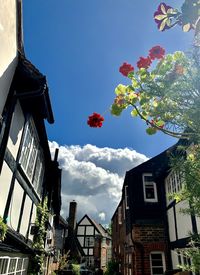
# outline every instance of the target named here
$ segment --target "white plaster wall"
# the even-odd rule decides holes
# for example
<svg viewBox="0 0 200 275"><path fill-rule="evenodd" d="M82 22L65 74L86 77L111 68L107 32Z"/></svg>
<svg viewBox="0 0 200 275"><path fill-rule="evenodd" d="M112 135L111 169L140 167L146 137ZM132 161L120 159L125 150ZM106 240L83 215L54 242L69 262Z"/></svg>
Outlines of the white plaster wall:
<svg viewBox="0 0 200 275"><path fill-rule="evenodd" d="M170 208L167 212L168 219L169 233L170 241L174 241L176 240L175 229L174 213L173 208Z"/></svg>
<svg viewBox="0 0 200 275"><path fill-rule="evenodd" d="M83 250L86 256L87 254L88 256L88 249L83 249Z"/></svg>
<svg viewBox="0 0 200 275"><path fill-rule="evenodd" d="M11 200L11 202L8 217L8 224L12 229L17 230L17 228L19 220L20 213L22 200L24 191L17 180L15 180L15 183L13 193Z"/></svg>
<svg viewBox="0 0 200 275"><path fill-rule="evenodd" d="M23 130L23 128L25 120L21 107L19 102L17 102L12 120L11 127L9 135L8 144L7 146L8 148L11 152L14 158L16 159L19 148Z"/></svg>
<svg viewBox="0 0 200 275"><path fill-rule="evenodd" d="M28 195L27 194L25 201L23 212L22 221L21 220L20 232L22 235L26 237L27 232L29 224L30 215L32 203L32 201Z"/></svg>
<svg viewBox="0 0 200 275"><path fill-rule="evenodd" d="M79 242L82 247L84 246L84 237L77 237Z"/></svg>
<svg viewBox="0 0 200 275"><path fill-rule="evenodd" d="M94 227L92 226L86 226L86 235L93 235L94 233Z"/></svg>
<svg viewBox="0 0 200 275"><path fill-rule="evenodd" d="M178 263L179 265L178 261L178 257L177 253L173 250L171 250L171 254L172 262L173 269L177 269Z"/></svg>
<svg viewBox="0 0 200 275"><path fill-rule="evenodd" d="M83 226L78 226L77 235L84 235L85 229L85 227Z"/></svg>
<svg viewBox="0 0 200 275"><path fill-rule="evenodd" d="M189 206L188 202L184 201L180 202L176 205L176 211L177 223L178 239L179 239L183 238L188 237L190 231L191 232L192 230L192 224L190 215L181 213L180 210L186 208L190 207Z"/></svg>
<svg viewBox="0 0 200 275"><path fill-rule="evenodd" d="M198 217L196 217L196 221L197 225L198 234L200 234L200 218Z"/></svg>
<svg viewBox="0 0 200 275"><path fill-rule="evenodd" d="M93 255L93 248L90 248L89 251L89 255Z"/></svg>
<svg viewBox="0 0 200 275"><path fill-rule="evenodd" d="M16 0L0 0L0 42L1 40L0 47L0 99L1 97L0 104L0 115L2 112L7 96L17 63L17 23Z"/></svg>
<svg viewBox="0 0 200 275"><path fill-rule="evenodd" d="M91 222L85 217L81 222L80 224L83 225L91 225Z"/></svg>
<svg viewBox="0 0 200 275"><path fill-rule="evenodd" d="M12 172L4 160L3 164L2 171L0 175L0 216L3 217L6 204L8 195L10 188L11 181L12 177Z"/></svg>
<svg viewBox="0 0 200 275"><path fill-rule="evenodd" d="M35 223L36 215L36 210L37 208L35 204L34 203L33 208L31 220L31 224ZM33 235L30 234L30 231L29 233L29 237L27 237L31 240L33 240Z"/></svg>

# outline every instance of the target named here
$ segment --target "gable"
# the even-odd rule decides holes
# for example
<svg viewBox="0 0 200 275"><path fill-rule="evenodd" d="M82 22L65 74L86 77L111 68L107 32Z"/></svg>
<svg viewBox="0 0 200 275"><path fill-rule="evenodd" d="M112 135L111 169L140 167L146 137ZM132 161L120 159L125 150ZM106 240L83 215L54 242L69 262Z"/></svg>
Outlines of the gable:
<svg viewBox="0 0 200 275"><path fill-rule="evenodd" d="M89 218L85 216L81 222L80 221L79 225L92 225L91 221L88 219Z"/></svg>

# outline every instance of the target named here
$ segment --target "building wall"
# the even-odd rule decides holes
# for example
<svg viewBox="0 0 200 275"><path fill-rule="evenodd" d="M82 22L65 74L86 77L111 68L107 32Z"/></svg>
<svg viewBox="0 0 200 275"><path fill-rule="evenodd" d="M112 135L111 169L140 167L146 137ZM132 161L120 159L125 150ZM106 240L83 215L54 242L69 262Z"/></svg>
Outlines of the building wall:
<svg viewBox="0 0 200 275"><path fill-rule="evenodd" d="M151 274L151 269L150 256L151 252L160 252L164 254L165 258L164 262L165 268L168 267L167 256L166 258L167 252L167 242L165 230L163 225L161 224L150 225L144 224L146 225L134 225L132 235L133 233L133 238L135 241L135 261L136 263L134 273L138 275L143 274L147 275Z"/></svg>
<svg viewBox="0 0 200 275"><path fill-rule="evenodd" d="M125 207L125 205L122 200L116 210L114 215L112 219L112 254L113 260L117 262L119 266L119 270L122 274L126 274L126 260L127 248L130 243L129 242L128 237L126 234L126 225L125 212L123 207Z"/></svg>
<svg viewBox="0 0 200 275"><path fill-rule="evenodd" d="M34 178L30 179L28 176L26 169L24 169L20 163L21 161L20 157L24 148L24 139L27 139L26 135L23 135L24 129L27 129L27 120L25 124L25 118L19 102L18 101L15 107L11 124L7 146L7 149L0 178L0 215L5 218L10 229L18 232L25 238L33 239L33 235L30 234L30 225L35 223L36 215L36 206L39 202L41 198L41 194L38 193L35 187ZM31 130L31 136L37 137L37 143L40 144L36 127L32 127ZM41 146L37 144L37 156L44 153ZM29 153L29 160L34 152L35 151L30 151L30 146L26 144L27 150ZM32 170L36 172L35 168L37 164L36 160L31 162L33 163ZM34 126L34 122L29 113L29 120ZM41 176L41 184L43 184L43 179ZM44 171L45 167L40 168ZM45 163L40 162L40 165Z"/></svg>
<svg viewBox="0 0 200 275"><path fill-rule="evenodd" d="M2 171L0 175L0 216L3 217L5 208L6 207L6 203L7 201L8 195L10 188L12 176L12 172L6 162L4 160L3 164Z"/></svg>
<svg viewBox="0 0 200 275"><path fill-rule="evenodd" d="M3 110L10 86L14 73L17 63L17 7L16 0L0 0L0 42L1 40L0 47L0 90L0 116Z"/></svg>
<svg viewBox="0 0 200 275"><path fill-rule="evenodd" d="M16 105L12 120L11 125L8 142L7 146L15 160L16 160L22 136L25 120L23 112L19 103L19 100Z"/></svg>

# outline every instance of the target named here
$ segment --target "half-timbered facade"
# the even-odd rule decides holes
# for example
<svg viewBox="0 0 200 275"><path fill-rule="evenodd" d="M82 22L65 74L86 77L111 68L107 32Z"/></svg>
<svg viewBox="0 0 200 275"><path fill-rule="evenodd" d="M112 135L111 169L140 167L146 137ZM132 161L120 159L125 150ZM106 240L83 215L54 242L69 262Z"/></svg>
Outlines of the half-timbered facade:
<svg viewBox="0 0 200 275"><path fill-rule="evenodd" d="M182 210L191 208L188 201L181 201L177 202L173 198L172 194L178 193L181 189L183 184L183 178L180 172L173 171L168 174L165 180L165 186L167 202L166 206L167 208L167 212L169 231L169 235L170 249L172 261L172 266L174 269L181 265L190 264L190 259L186 259L181 251L186 248L189 240L190 233L196 234L200 234L200 227L199 218L193 215L189 214L184 214Z"/></svg>
<svg viewBox="0 0 200 275"><path fill-rule="evenodd" d="M190 207L188 201L182 201L176 202L172 195L181 190L183 184L181 175L177 172L170 169L169 162L172 151L175 155L177 144L157 156L130 170L126 174L122 191L122 198L112 218L113 259L118 263L120 272L124 275L146 275L163 274L168 271L174 273L178 270L180 265L190 264L190 259L186 259L180 251L186 249L189 239L189 233L199 233L200 227L199 218L188 214L183 214L181 210Z"/></svg>
<svg viewBox="0 0 200 275"><path fill-rule="evenodd" d="M168 244L167 240L165 204L164 181L164 174L167 164L167 159L166 152L161 154L134 168L126 173L122 194L122 199L116 210L112 219L113 245L113 255L115 256L115 260L118 262L120 271L125 275L131 275L135 274L139 275L160 274L164 274L165 270L169 267L169 263L167 246Z"/></svg>
<svg viewBox="0 0 200 275"><path fill-rule="evenodd" d="M1 99L0 106L0 215L8 227L6 237L4 241L0 243L0 274L26 274L30 257L34 256L33 242L34 238L34 234L32 229L35 225L37 205L44 200L44 196L49 198L48 208L50 213L47 238L44 245L48 253L53 253L52 235L53 227L53 215L59 216L61 201L60 193L61 177L61 171L58 166L56 157L52 162L44 122L45 118L49 123L53 123L54 121L46 79L32 63L26 59L23 47L21 16L22 4L20 0L9 0L7 1L1 1L0 21L1 27L0 36L1 40L0 53L0 95Z"/></svg>
<svg viewBox="0 0 200 275"><path fill-rule="evenodd" d="M91 268L100 268L105 271L108 262L111 258L111 238L107 231L104 228L104 227L99 224L98 224L87 215L86 215L78 222L77 227L77 238L84 252L86 265Z"/></svg>

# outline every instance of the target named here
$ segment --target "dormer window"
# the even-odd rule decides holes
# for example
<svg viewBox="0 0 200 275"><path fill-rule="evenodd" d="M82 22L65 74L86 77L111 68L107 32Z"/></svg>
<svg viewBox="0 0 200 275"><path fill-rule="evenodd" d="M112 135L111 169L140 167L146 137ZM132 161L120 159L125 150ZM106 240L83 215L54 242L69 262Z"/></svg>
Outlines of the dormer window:
<svg viewBox="0 0 200 275"><path fill-rule="evenodd" d="M153 178L152 174L148 173L150 174L143 174L143 185L144 197L144 201L147 202L156 202L158 201L157 196L157 191L156 184L153 180Z"/></svg>

